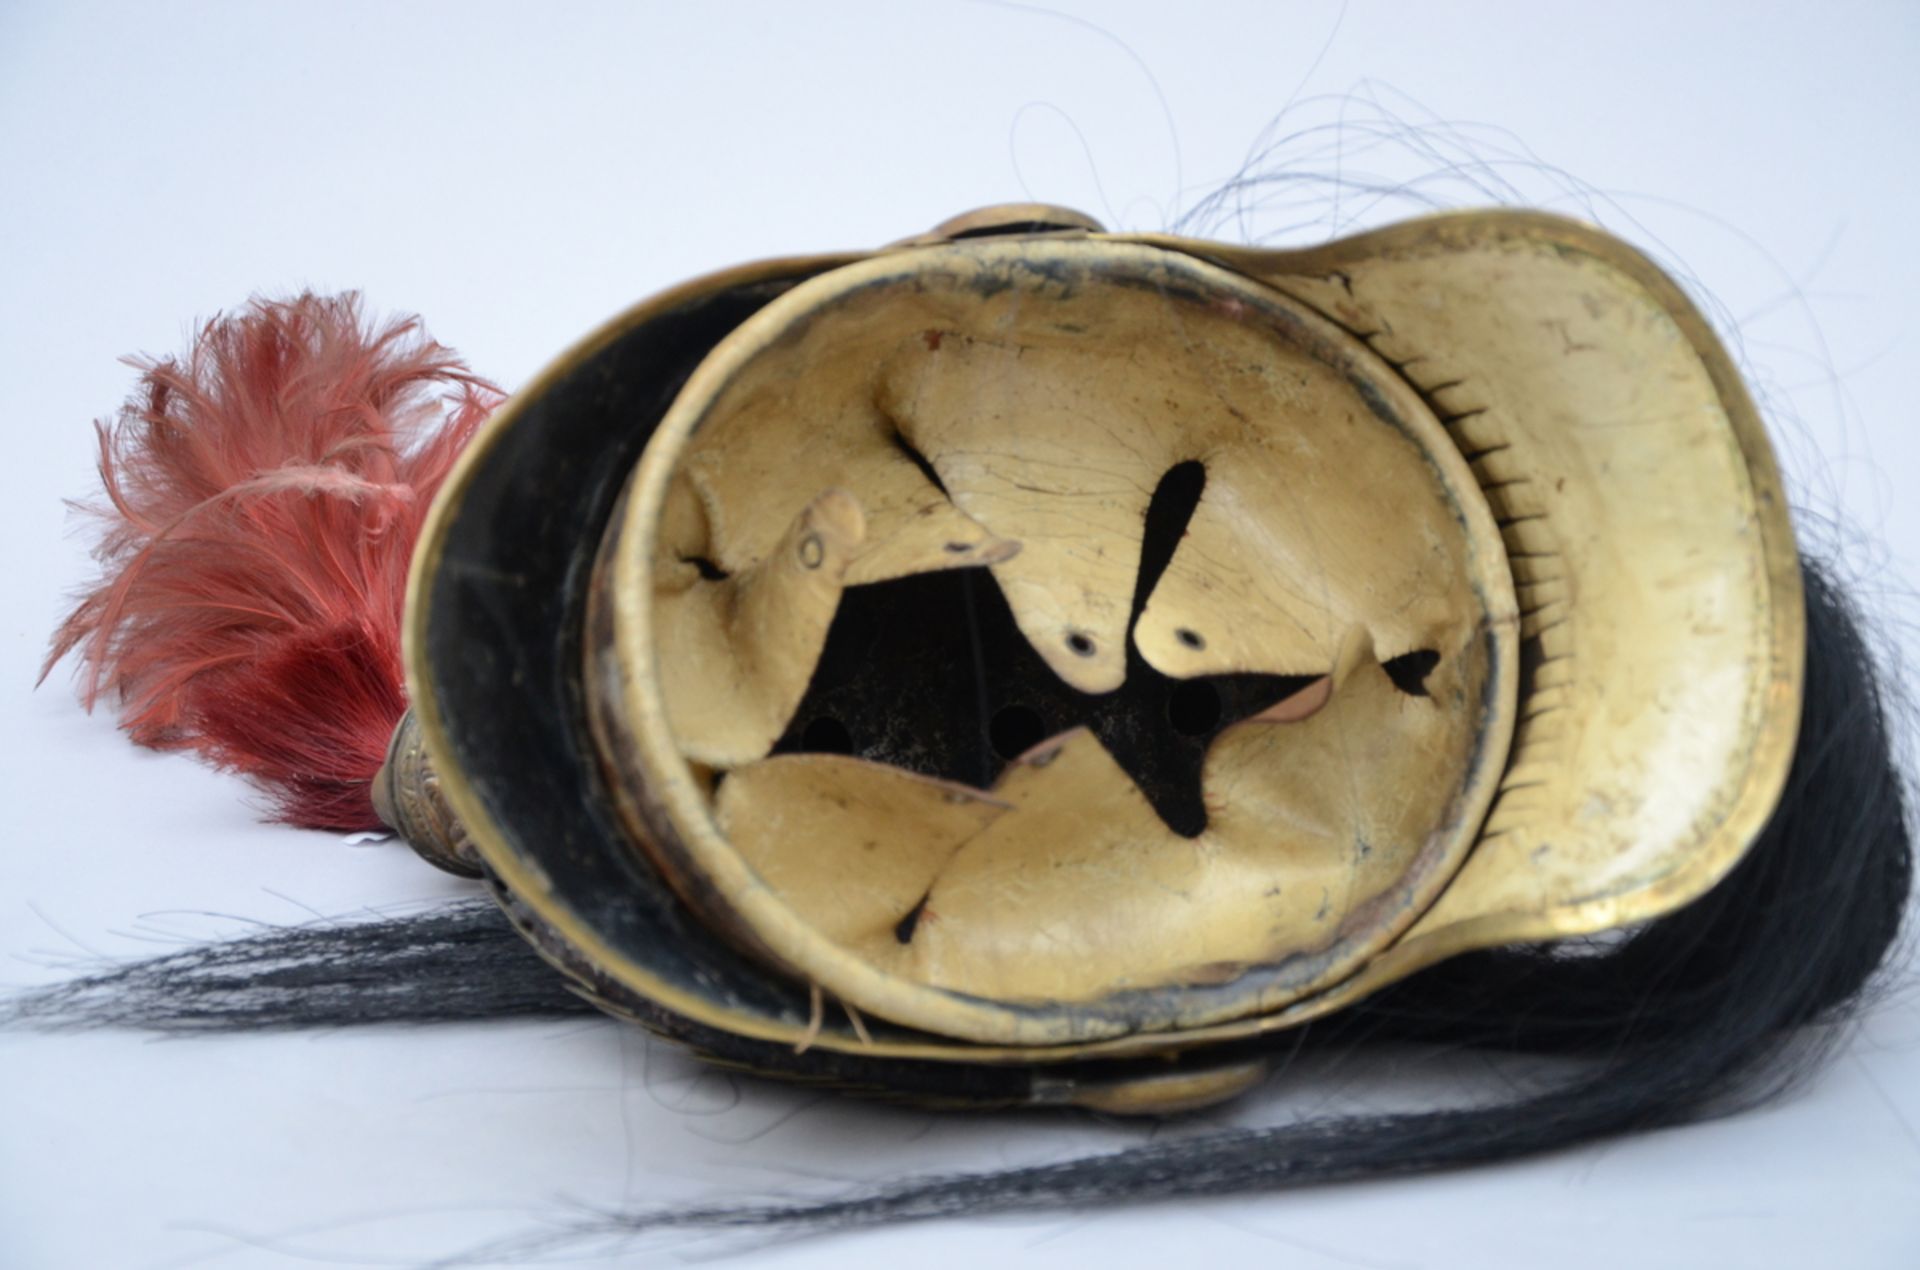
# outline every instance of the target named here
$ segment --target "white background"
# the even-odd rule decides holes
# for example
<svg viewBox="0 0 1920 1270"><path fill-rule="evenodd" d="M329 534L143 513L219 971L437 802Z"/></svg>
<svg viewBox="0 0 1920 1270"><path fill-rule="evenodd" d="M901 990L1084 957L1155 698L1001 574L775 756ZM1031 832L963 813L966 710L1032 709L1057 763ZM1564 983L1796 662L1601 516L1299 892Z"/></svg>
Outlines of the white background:
<svg viewBox="0 0 1920 1270"><path fill-rule="evenodd" d="M44 983L81 958L152 952L153 941L430 901L459 889L398 850L257 824L241 787L182 758L140 754L74 704L65 672L31 690L45 638L89 566L59 500L92 489L90 420L112 410L131 382L116 356L177 349L190 322L259 292L360 287L378 308L422 311L437 335L510 387L614 310L692 273L760 256L880 243L977 204L1029 197L1082 206L1116 226L1156 230L1238 168L1263 127L1307 131L1268 170L1404 183L1477 156L1469 177L1417 185L1450 203L1503 195L1596 217L1685 270L1716 302L1773 419L1806 520L1845 519L1811 541L1837 549L1909 659L1920 532L1915 420L1920 5L1884 4L1293 3L1259 4L628 4L0 4L0 502L6 558L0 677L5 829L0 859L0 982ZM824 1188L911 1172L1047 1160L1143 1140L1152 1129L1053 1117L957 1118L869 1106L716 1076L628 1029L589 1022L198 1041L0 1035L0 1266L66 1268L407 1264L593 1207ZM767 1264L1278 1264L1294 1267L1890 1266L1920 1264L1920 1008L1897 990L1821 1078L1781 1106L1721 1123L1456 1176L1076 1216L951 1223L748 1250ZM1242 1123L1443 1098L1464 1067L1411 1057L1371 1069L1290 1077L1214 1118ZM1309 239L1418 209L1298 180L1263 217L1211 229ZM629 1248L618 1264L678 1264L740 1245L686 1237Z"/></svg>

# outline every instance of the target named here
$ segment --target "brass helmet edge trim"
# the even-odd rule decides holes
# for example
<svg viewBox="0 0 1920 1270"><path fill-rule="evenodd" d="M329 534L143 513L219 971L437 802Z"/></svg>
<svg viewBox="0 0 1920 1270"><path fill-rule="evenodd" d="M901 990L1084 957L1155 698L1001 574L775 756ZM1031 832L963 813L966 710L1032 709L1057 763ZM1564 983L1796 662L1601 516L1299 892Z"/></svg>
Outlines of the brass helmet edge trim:
<svg viewBox="0 0 1920 1270"><path fill-rule="evenodd" d="M1338 989L1277 1014L1181 1033L1054 1047L951 1045L929 1038L877 1036L870 1043L831 1029L811 1039L818 1048L938 1060L1001 1063L1152 1052L1174 1042L1185 1045L1249 1036L1291 1025L1466 948L1589 931L1657 915L1691 899L1729 869L1774 807L1792 751L1804 635L1797 561L1770 449L1745 388L1710 328L1675 285L1637 251L1576 222L1530 212L1448 213L1298 253L1262 253L1216 244L1187 244L1187 250L1253 275L1332 270L1361 253L1429 239L1434 233L1489 226L1589 253L1635 281L1678 322L1718 389L1755 488L1757 516L1772 588L1773 668L1766 701L1740 783L1725 812L1691 856L1693 864L1648 893L1590 900L1575 910L1488 917L1407 939ZM451 801L491 873L567 945L633 991L664 1007L718 1029L789 1045L805 1041L805 1027L772 1023L675 987L622 955L552 895L539 868L491 818L486 805L460 768L435 692L424 632L433 618L425 602L426 580L438 566L451 514L493 441L514 425L521 403L559 381L594 348L676 297L773 271L769 265L751 265L688 284L636 307L573 347L503 408L472 445L437 500L414 560L405 633L410 688L424 738ZM816 258L828 264L864 259L857 255Z"/></svg>
<svg viewBox="0 0 1920 1270"><path fill-rule="evenodd" d="M601 712L621 715L620 763L646 773L646 794L623 798L623 806L646 809L634 830L672 874L688 869L712 919L792 973L867 1013L971 1042L1055 1047L1149 1032L1165 1037L1275 1011L1344 979L1403 933L1447 883L1469 849L1504 769L1517 683L1517 607L1499 532L1471 472L1428 407L1372 352L1309 307L1190 254L1092 236L1025 235L889 253L808 281L753 315L701 364L657 430L631 480L609 571L612 641L599 651L616 663L623 690L607 701L590 691ZM1264 330L1263 322L1287 323L1287 334L1265 337L1308 355L1339 380L1355 405L1366 401L1374 426L1416 448L1447 503L1466 556L1449 582L1478 599L1477 632L1488 680L1463 710L1423 707L1469 728L1475 744L1457 803L1397 881L1369 902L1334 903L1341 922L1320 945L1247 963L1216 984L1169 983L1076 1001L995 998L934 985L888 969L826 936L762 878L718 823L705 785L694 776L663 698L653 576L664 497L696 434L704 437L738 379L764 357L778 357L814 321L831 324L842 302L854 308L898 287L915 297L950 280L956 293L1014 294L1008 312L1045 324L1028 310L1058 289L1060 307L1079 318L1091 292L1139 287L1170 332L1181 324L1172 294L1193 291L1234 313L1235 328ZM1261 421L1241 425L1262 438ZM596 688L610 679L590 670Z"/></svg>

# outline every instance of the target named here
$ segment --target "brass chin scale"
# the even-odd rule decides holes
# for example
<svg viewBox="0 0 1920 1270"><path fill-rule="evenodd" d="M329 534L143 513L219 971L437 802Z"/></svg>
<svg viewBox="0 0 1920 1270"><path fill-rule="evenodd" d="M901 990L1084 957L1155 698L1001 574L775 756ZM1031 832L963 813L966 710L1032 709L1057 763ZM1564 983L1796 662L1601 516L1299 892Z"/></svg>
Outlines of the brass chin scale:
<svg viewBox="0 0 1920 1270"><path fill-rule="evenodd" d="M620 315L558 359L486 424L443 489L414 556L406 629L411 700L377 789L381 813L430 861L483 876L536 947L597 1001L729 1064L930 1102L1168 1112L1231 1097L1264 1073L1258 1042L1458 952L1612 930L1675 910L1733 867L1779 798L1799 717L1804 629L1797 557L1769 444L1726 353L1680 289L1633 249L1589 226L1532 212L1440 215L1300 252L1106 232L1077 212L1021 205L975 212L888 249L747 264L679 286Z"/></svg>

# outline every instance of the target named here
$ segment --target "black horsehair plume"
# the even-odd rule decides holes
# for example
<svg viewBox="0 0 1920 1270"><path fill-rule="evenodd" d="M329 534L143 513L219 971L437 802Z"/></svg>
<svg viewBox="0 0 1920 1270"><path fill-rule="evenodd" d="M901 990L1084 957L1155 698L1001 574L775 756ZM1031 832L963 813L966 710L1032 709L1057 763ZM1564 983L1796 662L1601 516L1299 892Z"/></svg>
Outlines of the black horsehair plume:
<svg viewBox="0 0 1920 1270"><path fill-rule="evenodd" d="M1431 1111L1308 1117L1269 1128L1221 1130L1048 1165L916 1179L823 1199L684 1207L596 1216L470 1255L532 1255L562 1244L676 1228L840 1230L948 1216L1054 1210L1270 1191L1499 1161L1746 1109L1779 1094L1819 1064L1897 941L1911 881L1910 840L1886 705L1857 615L1826 571L1805 562L1808 629L1805 703L1796 752L1780 807L1740 864L1703 899L1608 942L1481 951L1459 956L1272 1043L1280 1057L1406 1042L1573 1059L1572 1074L1534 1093ZM490 903L465 902L417 917L278 930L161 956L32 992L0 1009L0 1025L57 1029L108 1026L183 1032L246 1031L582 1014L593 1008L570 993Z"/></svg>

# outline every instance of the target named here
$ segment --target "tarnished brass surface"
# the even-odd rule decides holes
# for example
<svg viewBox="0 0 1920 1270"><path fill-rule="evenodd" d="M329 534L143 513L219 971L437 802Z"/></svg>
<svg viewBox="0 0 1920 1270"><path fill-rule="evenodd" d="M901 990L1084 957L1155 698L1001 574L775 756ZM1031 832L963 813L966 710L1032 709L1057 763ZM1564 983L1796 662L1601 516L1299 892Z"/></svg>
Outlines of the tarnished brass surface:
<svg viewBox="0 0 1920 1270"><path fill-rule="evenodd" d="M417 715L408 709L394 729L384 761L372 785L371 795L377 815L426 861L446 871L464 877L481 877L480 862L462 825L447 802L424 741Z"/></svg>
<svg viewBox="0 0 1920 1270"><path fill-rule="evenodd" d="M1166 1116L1202 1109L1239 1096L1260 1084L1269 1075L1269 1063L1258 1058L1237 1060L1216 1065L1202 1062L1188 1066L1171 1066L1167 1072L1104 1080L1082 1077L1067 1079L1041 1078L1035 1082L1032 1100L1036 1105L1069 1106L1110 1115Z"/></svg>
<svg viewBox="0 0 1920 1270"><path fill-rule="evenodd" d="M681 1018L754 1042L885 1060L1049 1065L1204 1048L1296 1024L1465 949L1605 930L1658 916L1696 897L1733 866L1771 812L1785 776L1798 716L1803 635L1797 556L1766 434L1724 350L1686 296L1638 252L1601 232L1554 216L1506 211L1445 214L1306 251L1266 252L1187 240L1106 236L1080 225L1060 235L1097 250L1148 250L1219 266L1259 293L1274 292L1380 358L1380 381L1425 406L1494 526L1516 603L1522 668L1511 714L1512 746L1486 814L1436 894L1340 980L1236 1017L1048 1041L977 1032L965 1009L902 1031L866 989L897 975L858 954L857 914L844 895L808 907L805 878L779 883L778 844L732 841L722 829L788 759L740 762L714 792L715 767L692 757L704 722L662 690L648 612L653 586L626 586L616 600L626 630L645 629L642 660L606 666L594 689L625 701L605 736L636 787L617 794L656 857L684 872L696 863L655 825L721 845L737 867L681 881L721 907L745 947L790 920L829 954L857 963L832 991L868 1014L867 1029L760 1014L654 973L645 957L622 953L553 897L532 845L494 821L459 769L427 685L422 595L471 476L533 398L599 346L675 297L648 302L583 342L490 422L446 485L416 554L408 627L409 673L427 748L486 868L547 931L608 982ZM673 479L683 456L656 446L634 488L654 482L649 504L629 498L621 542L629 577L679 585L655 550L675 534L713 534L699 490ZM912 536L874 532L893 514L869 492L839 585L916 562ZM1000 575L1029 556L1027 541L955 496L973 550ZM681 429L664 447L684 446L690 416L729 376L709 363L682 394ZM950 247L938 233L894 253L1005 249L1041 239L969 239ZM767 723L719 740L709 757L736 764ZM679 298L760 274L768 264L687 285ZM784 540L797 512L765 513L767 544ZM758 945L776 973L797 973L792 951ZM1386 499L1376 508L1379 532L1394 533L1400 506ZM1044 631L1046 605L1034 604L1031 629ZM883 252L862 267L899 271ZM788 545L805 569L806 534ZM780 692L756 708L778 715ZM821 568L837 563L823 538ZM792 490L808 502L827 490Z"/></svg>
<svg viewBox="0 0 1920 1270"><path fill-rule="evenodd" d="M1804 634L1798 560L1772 453L1745 389L1704 321L1672 282L1611 238L1519 214L1504 225L1437 219L1416 236L1373 235L1320 253L1321 276L1300 276L1295 259L1227 251L1226 260L1322 307L1349 328L1377 332L1369 342L1437 402L1502 517L1536 665L1525 696L1510 770L1472 858L1430 913L1349 990L1358 993L1460 949L1607 930L1666 912L1699 894L1731 868L1774 807L1798 725Z"/></svg>
<svg viewBox="0 0 1920 1270"><path fill-rule="evenodd" d="M893 247L933 245L973 237L1015 233L1079 231L1093 233L1104 233L1104 227L1097 220L1078 210L1045 203L992 204L964 212L947 219L926 232L898 241Z"/></svg>

